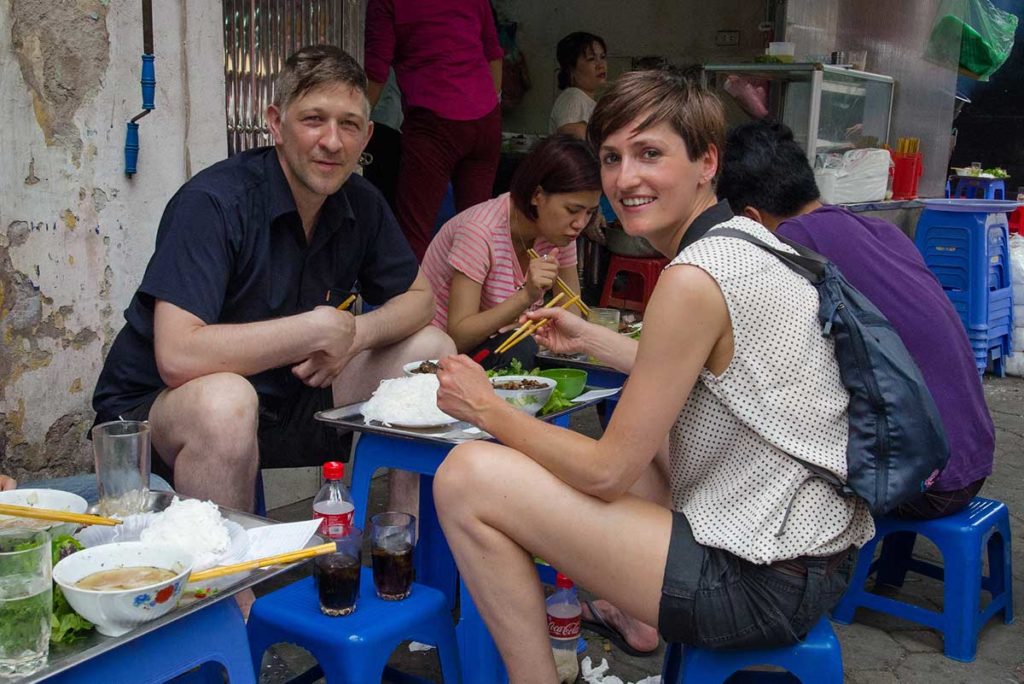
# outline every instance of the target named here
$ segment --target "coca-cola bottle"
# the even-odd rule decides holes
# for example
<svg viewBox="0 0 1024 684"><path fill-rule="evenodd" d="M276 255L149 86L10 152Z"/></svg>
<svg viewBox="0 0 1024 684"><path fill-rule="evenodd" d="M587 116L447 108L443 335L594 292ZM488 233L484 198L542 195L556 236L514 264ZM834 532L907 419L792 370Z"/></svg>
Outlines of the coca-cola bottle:
<svg viewBox="0 0 1024 684"><path fill-rule="evenodd" d="M314 500L313 505L314 517L320 519L319 534L331 538L337 538L344 537L353 523L354 507L350 493L342 481L344 473L344 464L336 461L324 462L322 471L324 483Z"/></svg>
<svg viewBox="0 0 1024 684"><path fill-rule="evenodd" d="M574 684L579 673L579 663L577 657L577 644L581 628L581 608L573 582L560 573L556 573L556 590L546 601L547 622L550 640L560 684Z"/></svg>

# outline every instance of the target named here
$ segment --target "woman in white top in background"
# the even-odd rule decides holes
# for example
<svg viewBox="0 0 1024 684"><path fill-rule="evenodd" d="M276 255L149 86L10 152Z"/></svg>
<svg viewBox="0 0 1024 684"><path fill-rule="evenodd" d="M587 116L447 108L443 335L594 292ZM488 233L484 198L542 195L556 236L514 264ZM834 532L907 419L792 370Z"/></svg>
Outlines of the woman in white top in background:
<svg viewBox="0 0 1024 684"><path fill-rule="evenodd" d="M549 133L565 133L581 139L586 139L586 127L596 104L595 95L597 90L604 86L607 77L606 48L604 40L599 36L584 32L574 32L560 40L556 49L556 57L559 64L558 87L562 91L553 106L549 123Z"/></svg>
<svg viewBox="0 0 1024 684"><path fill-rule="evenodd" d="M643 236L672 262L660 276L647 307L642 338L636 341L557 309L532 311L526 318L551 318L536 337L555 352L586 352L630 376L606 430L599 440L534 419L496 396L482 369L466 356L445 357L439 364L438 408L487 431L501 443L474 441L454 447L437 472L433 486L438 515L461 574L502 655L512 684L557 682L545 622L544 597L533 562L535 554L632 617L656 626L665 640L712 649L753 649L791 645L808 632L843 595L851 551L874 535L873 521L863 500L844 497L792 456L847 477L848 395L840 379L832 339L821 336L816 289L773 256L738 238L706 234L720 224L735 228L787 250L763 225L733 214L714 194L725 123L720 101L698 83L667 70L627 73L602 97L589 123L588 138L599 151L603 187L628 234ZM629 492L658 463L656 455L667 439L669 446L662 503Z"/></svg>

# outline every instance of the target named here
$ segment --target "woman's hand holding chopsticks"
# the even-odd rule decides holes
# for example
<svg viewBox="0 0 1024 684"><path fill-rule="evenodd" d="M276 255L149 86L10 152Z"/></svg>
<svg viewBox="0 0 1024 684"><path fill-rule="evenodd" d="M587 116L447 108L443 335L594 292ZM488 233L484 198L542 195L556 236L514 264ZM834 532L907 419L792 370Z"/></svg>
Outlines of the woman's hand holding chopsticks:
<svg viewBox="0 0 1024 684"><path fill-rule="evenodd" d="M533 332L537 342L553 352L561 354L572 354L588 351L586 334L589 328L594 325L585 321L578 316L562 308L543 308L527 312L523 317L528 321L550 321Z"/></svg>

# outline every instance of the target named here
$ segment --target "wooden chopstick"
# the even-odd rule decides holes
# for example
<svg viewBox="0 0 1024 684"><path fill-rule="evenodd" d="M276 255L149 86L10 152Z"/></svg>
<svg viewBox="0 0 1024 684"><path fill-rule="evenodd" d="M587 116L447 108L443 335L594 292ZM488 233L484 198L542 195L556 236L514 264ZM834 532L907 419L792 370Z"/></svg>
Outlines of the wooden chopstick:
<svg viewBox="0 0 1024 684"><path fill-rule="evenodd" d="M82 514L65 511L8 504L0 504L0 514L17 517L46 520L51 521L76 523L84 525L93 525L114 526L122 523L121 520L88 514Z"/></svg>
<svg viewBox="0 0 1024 684"><path fill-rule="evenodd" d="M530 327L533 321L525 321L520 327L515 330L513 334L494 350L494 353L500 353L504 351L509 347L512 346L509 342L514 339L518 342L518 339L523 331ZM550 308L559 302L565 295L564 293L557 293L543 308Z"/></svg>
<svg viewBox="0 0 1024 684"><path fill-rule="evenodd" d="M577 295L561 277L556 277L556 282L566 295L572 297ZM585 305L581 298L576 304L585 318L590 318L590 311L586 304ZM531 258L541 258L538 252L532 248L529 248L528 253Z"/></svg>
<svg viewBox="0 0 1024 684"><path fill-rule="evenodd" d="M550 319L537 320L529 321L520 329L522 332L517 331L514 335L510 336L505 342L496 349L496 353L503 353L537 331L541 327L548 323ZM577 304L581 295L578 294L573 297L561 305L561 309L567 309L574 304ZM542 308L551 308L549 306Z"/></svg>
<svg viewBox="0 0 1024 684"><path fill-rule="evenodd" d="M339 310L346 310L352 303L356 299L356 295L352 294L336 307Z"/></svg>
<svg viewBox="0 0 1024 684"><path fill-rule="evenodd" d="M295 551L225 566L216 567L190 574L189 583L212 579L244 571L275 565L294 562L337 551L335 541Z"/></svg>

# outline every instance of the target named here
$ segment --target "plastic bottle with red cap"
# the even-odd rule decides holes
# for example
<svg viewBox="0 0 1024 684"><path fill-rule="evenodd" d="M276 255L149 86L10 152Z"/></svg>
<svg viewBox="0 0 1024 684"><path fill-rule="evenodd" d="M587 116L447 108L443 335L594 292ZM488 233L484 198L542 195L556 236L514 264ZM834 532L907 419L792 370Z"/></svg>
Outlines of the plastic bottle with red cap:
<svg viewBox="0 0 1024 684"><path fill-rule="evenodd" d="M579 663L577 653L577 644L581 629L581 608L573 582L561 573L556 573L556 591L546 601L547 622L550 640L560 684L571 684L576 681L579 673Z"/></svg>
<svg viewBox="0 0 1024 684"><path fill-rule="evenodd" d="M353 523L354 511L354 506L351 495L343 482L344 470L344 464L336 461L329 461L324 463L322 471L324 483L314 500L313 505L314 518L320 519L319 534L331 538L337 538L344 537Z"/></svg>

